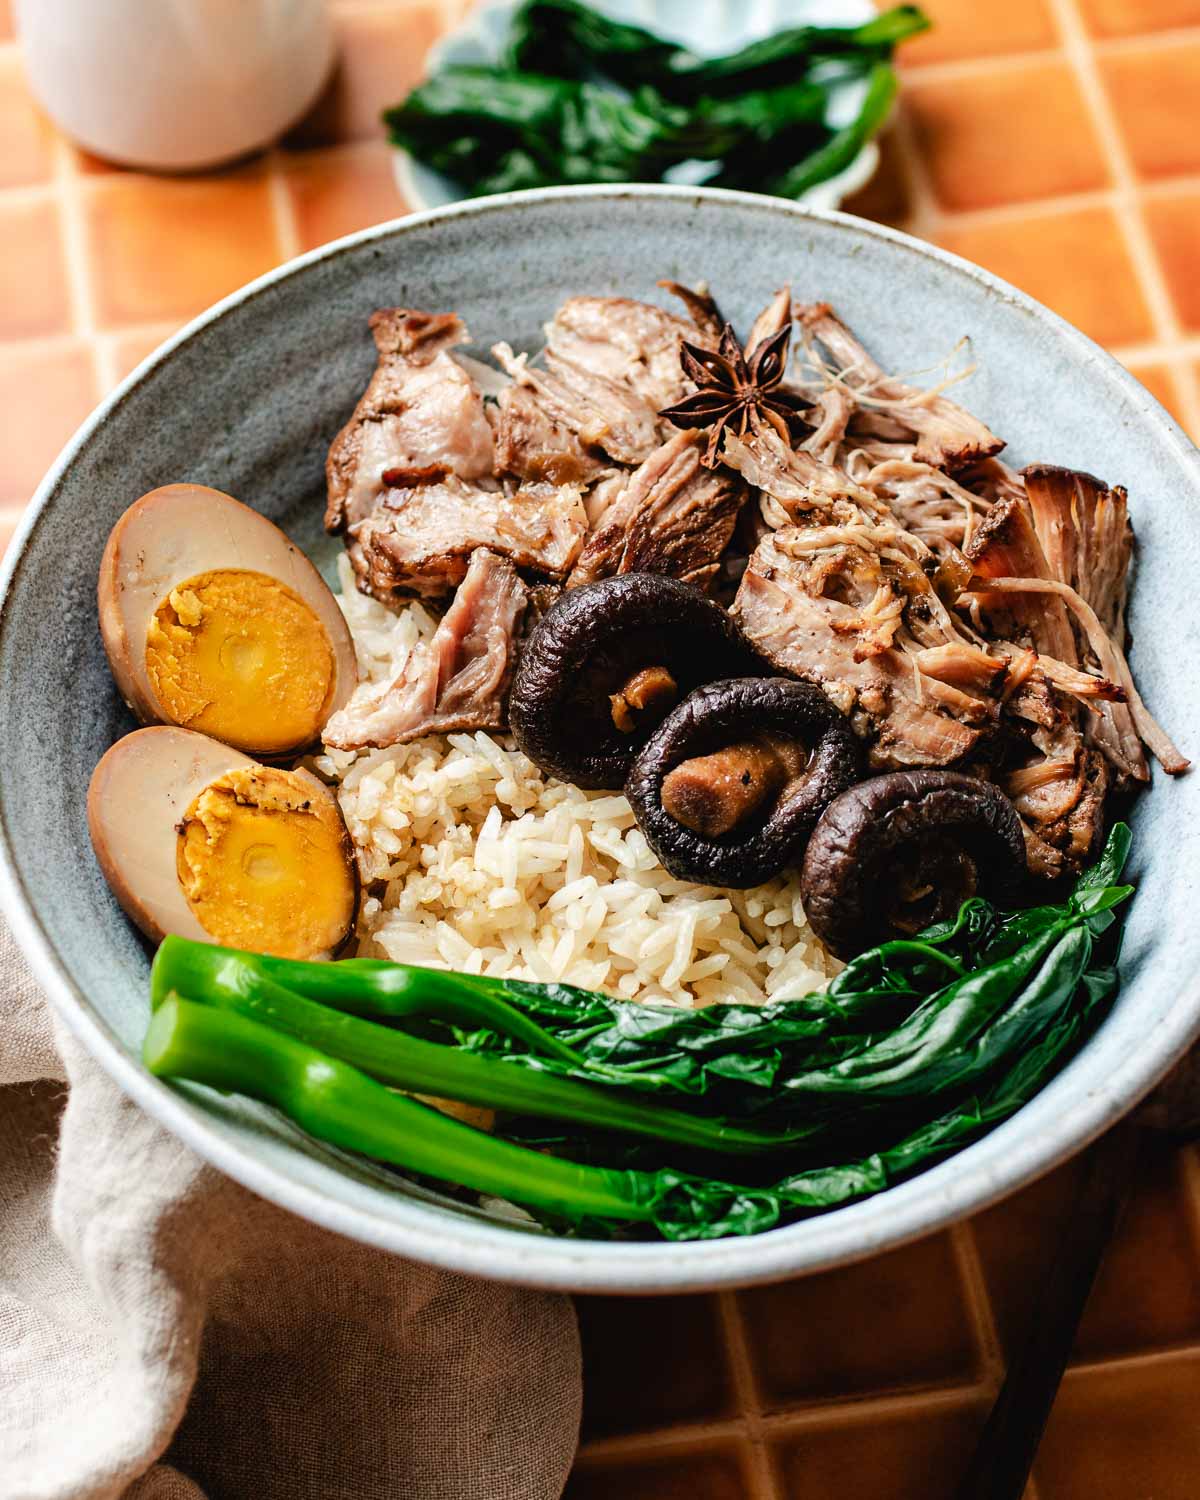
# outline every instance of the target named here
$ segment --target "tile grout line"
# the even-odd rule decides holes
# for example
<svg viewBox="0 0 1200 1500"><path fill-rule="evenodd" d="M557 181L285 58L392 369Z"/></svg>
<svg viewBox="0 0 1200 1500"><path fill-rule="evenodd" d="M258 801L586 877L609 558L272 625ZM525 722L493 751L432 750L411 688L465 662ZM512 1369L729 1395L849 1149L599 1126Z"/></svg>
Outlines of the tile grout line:
<svg viewBox="0 0 1200 1500"><path fill-rule="evenodd" d="M282 261L291 260L300 254L302 248L298 225L283 166L283 159L279 148L275 145L267 154L267 180L273 220Z"/></svg>
<svg viewBox="0 0 1200 1500"><path fill-rule="evenodd" d="M1042 45L976 56L962 56L927 62L908 62L901 51L899 69L903 80L918 83L967 81L991 73L1051 60L1062 51L1061 44L1052 41ZM1104 58L1141 54L1147 51L1200 44L1200 26L1183 26L1155 32L1146 32L1106 38L1093 36L1084 29L1087 45Z"/></svg>
<svg viewBox="0 0 1200 1500"><path fill-rule="evenodd" d="M758 1500L783 1500L776 1473L774 1459L766 1443L762 1424L763 1412L761 1396L751 1357L745 1320L735 1293L726 1291L718 1294L717 1298L724 1336L725 1349L733 1381L734 1392L750 1457L750 1465Z"/></svg>
<svg viewBox="0 0 1200 1500"><path fill-rule="evenodd" d="M1184 1144L1175 1153L1176 1163L1175 1168L1185 1201L1190 1244L1194 1255L1200 1253L1200 1159L1195 1148Z"/></svg>
<svg viewBox="0 0 1200 1500"><path fill-rule="evenodd" d="M1007 1364L997 1322L994 1305L973 1227L969 1220L953 1225L949 1233L975 1337L976 1346L982 1360L982 1374L989 1401L994 1402L1007 1372ZM1038 1500L1036 1481L1031 1473L1021 1500Z"/></svg>
<svg viewBox="0 0 1200 1500"><path fill-rule="evenodd" d="M61 134L54 141L55 185L61 216L67 273L68 289L74 334L89 344L98 396L102 397L115 383L115 360L110 349L98 338L90 272L87 229L83 210L82 193L75 164L73 148Z"/></svg>
<svg viewBox="0 0 1200 1500"><path fill-rule="evenodd" d="M1138 198L1138 183L1115 112L1111 104L1075 0L1049 0L1063 39L1063 50L1078 81L1115 183L1118 218L1159 340L1171 346L1170 359L1183 409L1184 425L1194 432L1200 427L1200 393L1189 369L1179 361L1178 345L1182 332L1173 301Z"/></svg>

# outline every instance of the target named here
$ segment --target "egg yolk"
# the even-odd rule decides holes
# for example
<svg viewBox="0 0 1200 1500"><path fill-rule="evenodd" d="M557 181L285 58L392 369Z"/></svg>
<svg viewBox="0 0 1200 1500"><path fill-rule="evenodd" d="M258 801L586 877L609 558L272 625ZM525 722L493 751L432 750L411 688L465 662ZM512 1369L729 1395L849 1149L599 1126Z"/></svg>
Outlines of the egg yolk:
<svg viewBox="0 0 1200 1500"><path fill-rule="evenodd" d="M312 786L292 772L270 767L249 767L229 772L206 787L191 804L178 828L177 872L188 906L205 931L223 945L291 958L310 959L327 954L341 944L354 917L356 890L347 835L333 800L314 796Z"/></svg>
<svg viewBox="0 0 1200 1500"><path fill-rule="evenodd" d="M326 630L313 610L299 595L274 578L250 570L214 570L180 582L158 606L147 632L146 669L165 718L242 749L259 753L285 752L313 741L322 729L334 687L334 655Z"/></svg>

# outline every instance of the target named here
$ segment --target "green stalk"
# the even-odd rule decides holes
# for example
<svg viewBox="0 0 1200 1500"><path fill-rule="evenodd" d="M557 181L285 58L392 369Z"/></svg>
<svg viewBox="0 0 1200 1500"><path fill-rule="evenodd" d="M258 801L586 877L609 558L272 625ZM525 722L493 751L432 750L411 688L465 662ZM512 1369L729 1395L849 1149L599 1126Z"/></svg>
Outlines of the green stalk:
<svg viewBox="0 0 1200 1500"><path fill-rule="evenodd" d="M346 960L330 964L285 959L196 942L171 935L164 939L155 958L151 976L152 1005L173 989L185 994L202 995L209 984L218 983L226 960L254 969L301 995L355 1015L400 1021L415 1016L430 1016L462 1027L491 1029L525 1043L534 1053L584 1067L584 1057L502 998L502 982L487 978L372 960Z"/></svg>
<svg viewBox="0 0 1200 1500"><path fill-rule="evenodd" d="M833 135L827 142L777 178L764 184L762 189L781 197L798 198L814 186L836 175L850 165L864 145L885 123L897 93L896 74L889 63L881 61L874 64L870 72L867 91L856 119Z"/></svg>
<svg viewBox="0 0 1200 1500"><path fill-rule="evenodd" d="M171 997L153 1014L143 1047L144 1064L156 1076L190 1080L226 1092L241 1093L276 1108L311 1135L330 1144L408 1170L495 1195L574 1221L591 1217L649 1220L654 1208L634 1174L575 1164L497 1139L384 1087L353 1067L244 1016Z"/></svg>
<svg viewBox="0 0 1200 1500"><path fill-rule="evenodd" d="M239 1013L358 1068L383 1083L406 1091L453 1099L513 1113L565 1121L723 1154L759 1154L797 1145L813 1134L808 1128L784 1133L743 1129L667 1107L637 1102L587 1083L533 1071L502 1060L423 1040L317 1003L277 983L255 965L230 952L175 937L162 943L152 971L152 1005L157 1009L173 995Z"/></svg>

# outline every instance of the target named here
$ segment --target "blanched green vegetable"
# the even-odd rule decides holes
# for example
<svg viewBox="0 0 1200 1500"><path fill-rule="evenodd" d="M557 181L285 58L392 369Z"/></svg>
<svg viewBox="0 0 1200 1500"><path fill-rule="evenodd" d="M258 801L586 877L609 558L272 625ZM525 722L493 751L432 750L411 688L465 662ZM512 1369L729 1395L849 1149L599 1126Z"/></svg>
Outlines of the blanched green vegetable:
<svg viewBox="0 0 1200 1500"><path fill-rule="evenodd" d="M611 20L572 0L528 0L515 15L503 66L454 66L438 71L383 116L394 142L434 169L455 179L473 195L555 184L657 180L682 162L705 162L709 181L794 196L843 169L886 118L896 87L889 59L896 44L929 25L916 6L901 5L861 27L794 27L721 58L704 58L642 29ZM831 87L858 78L868 81L856 120L836 131L826 123Z"/></svg>
<svg viewBox="0 0 1200 1500"><path fill-rule="evenodd" d="M146 1062L153 1071L244 1092L275 1105L315 1136L402 1167L521 1202L559 1229L603 1233L646 1222L673 1240L758 1232L796 1213L826 1208L881 1189L977 1137L1030 1099L1085 1036L1117 988L1111 953L1096 953L1130 887L1117 884L1129 847L1129 830L1117 824L1102 858L1065 902L1004 915L980 900L967 901L954 922L866 953L846 968L826 993L763 1007L721 1006L691 1012L618 1002L572 987L451 974L362 959L332 964L296 963L168 938L155 961ZM537 1151L472 1130L391 1093L375 1080L515 1112L503 1128L543 1148ZM695 1172L695 1150L728 1158L714 1177ZM796 1162L785 1177L750 1168L781 1155ZM727 1176L766 1177L737 1186Z"/></svg>

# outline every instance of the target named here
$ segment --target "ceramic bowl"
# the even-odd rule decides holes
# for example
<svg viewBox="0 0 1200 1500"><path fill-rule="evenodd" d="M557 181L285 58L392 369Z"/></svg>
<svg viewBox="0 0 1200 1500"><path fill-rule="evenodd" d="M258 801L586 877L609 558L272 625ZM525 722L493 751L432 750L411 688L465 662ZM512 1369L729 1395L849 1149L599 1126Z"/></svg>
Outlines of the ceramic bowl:
<svg viewBox="0 0 1200 1500"><path fill-rule="evenodd" d="M1200 857L1200 774L1170 782L1159 773L1135 810L1134 874L1141 885L1128 922L1121 998L1094 1038L1035 1100L977 1144L878 1197L750 1239L684 1244L619 1244L559 1238L504 1223L309 1140L264 1107L147 1076L137 1058L147 1019L148 953L111 898L91 855L84 815L87 781L102 751L131 725L111 682L99 638L94 598L98 562L109 529L133 498L177 479L214 485L261 509L328 566L334 549L321 535L324 453L374 368L367 316L383 304L457 309L467 319L479 353L503 336L528 349L560 299L577 290L655 298L658 278L709 279L724 309L743 328L785 279L799 297L830 299L889 369L931 368L968 335L977 371L960 394L1009 443L1012 461L1048 460L1088 469L1128 486L1139 545L1132 608L1133 664L1146 699L1186 752L1200 752L1196 579L1200 574L1200 456L1140 384L1080 333L996 278L932 247L875 225L753 195L636 187L562 189L481 200L378 227L294 261L216 306L146 361L81 428L39 490L4 564L0 638L0 892L16 934L59 1013L128 1094L210 1161L260 1194L326 1226L390 1250L475 1273L546 1286L619 1291L682 1290L771 1280L867 1256L938 1228L997 1199L1066 1158L1132 1106L1200 1033L1200 927L1195 918Z"/></svg>
<svg viewBox="0 0 1200 1500"><path fill-rule="evenodd" d="M805 25L851 26L870 20L878 13L870 0L689 0L592 0L593 7L616 19L646 27L705 56L723 55L786 27ZM495 64L502 57L512 17L521 0L487 0L472 10L462 24L435 43L425 62L429 74L449 65ZM416 210L439 207L465 199L463 185L415 160L407 151L393 150L394 172L403 200ZM814 208L834 209L868 182L878 166L879 152L874 142L868 142L844 170L812 188L800 201ZM831 91L826 123L836 129L850 122L858 112L865 84L849 80ZM668 177L686 178L690 168L685 164Z"/></svg>

